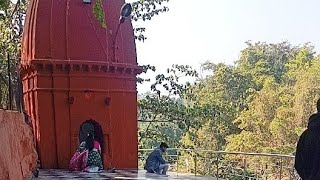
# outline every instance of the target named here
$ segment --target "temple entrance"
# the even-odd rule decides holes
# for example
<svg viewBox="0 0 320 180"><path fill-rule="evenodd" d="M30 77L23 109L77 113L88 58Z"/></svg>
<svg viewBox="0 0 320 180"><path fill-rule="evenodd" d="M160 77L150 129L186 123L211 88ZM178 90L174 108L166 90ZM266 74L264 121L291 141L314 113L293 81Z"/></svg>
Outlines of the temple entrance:
<svg viewBox="0 0 320 180"><path fill-rule="evenodd" d="M89 133L93 134L95 140L99 142L101 147L101 157L104 157L103 156L104 150L104 138L102 128L100 124L96 121L92 119L90 119L85 121L80 125L79 134L79 144L86 140L87 134L89 134ZM103 162L103 158L102 159L102 163Z"/></svg>

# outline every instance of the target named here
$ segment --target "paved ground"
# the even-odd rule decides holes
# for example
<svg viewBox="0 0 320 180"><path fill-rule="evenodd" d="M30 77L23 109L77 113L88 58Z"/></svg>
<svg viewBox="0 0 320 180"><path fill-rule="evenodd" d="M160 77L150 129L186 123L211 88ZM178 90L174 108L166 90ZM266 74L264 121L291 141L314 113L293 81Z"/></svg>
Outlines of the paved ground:
<svg viewBox="0 0 320 180"><path fill-rule="evenodd" d="M168 177L147 173L143 170L118 170L117 169L115 173L109 173L105 172L95 173L73 172L68 171L64 170L40 170L40 173L38 178L33 178L36 179L46 179L51 180L60 179L64 180L69 179L100 179L98 180L107 179L135 179L144 180L163 179L170 180L174 179L195 180L215 180L216 178L211 177L207 177L195 176L191 174L185 174L169 173Z"/></svg>

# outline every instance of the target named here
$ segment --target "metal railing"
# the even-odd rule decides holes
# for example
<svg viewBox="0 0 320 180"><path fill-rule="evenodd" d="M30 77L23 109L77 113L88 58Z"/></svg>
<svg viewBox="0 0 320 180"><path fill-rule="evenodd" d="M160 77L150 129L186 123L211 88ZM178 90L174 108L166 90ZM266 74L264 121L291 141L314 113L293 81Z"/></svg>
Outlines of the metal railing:
<svg viewBox="0 0 320 180"><path fill-rule="evenodd" d="M220 179L243 180L269 179L290 180L300 179L293 167L294 163L294 156L277 154L258 153L231 152L207 150L185 149L171 148L173 149L168 149L164 156L171 164L171 171L179 173L191 173L195 175L208 176L215 177ZM154 149L139 149L139 168L143 168L147 155Z"/></svg>

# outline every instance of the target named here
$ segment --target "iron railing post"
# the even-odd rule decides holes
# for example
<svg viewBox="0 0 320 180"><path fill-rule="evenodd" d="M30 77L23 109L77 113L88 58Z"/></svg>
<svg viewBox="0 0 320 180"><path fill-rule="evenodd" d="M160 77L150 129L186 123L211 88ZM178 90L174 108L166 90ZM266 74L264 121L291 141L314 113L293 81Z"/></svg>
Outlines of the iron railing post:
<svg viewBox="0 0 320 180"><path fill-rule="evenodd" d="M177 163L177 174L179 171L179 149L177 149L176 152L177 153L176 155L177 161L176 159Z"/></svg>
<svg viewBox="0 0 320 180"><path fill-rule="evenodd" d="M177 161L176 159L177 163L177 175L178 177L179 169L179 149L177 149L176 151L176 155Z"/></svg>
<svg viewBox="0 0 320 180"><path fill-rule="evenodd" d="M195 155L194 158L195 172L194 173L196 177L197 175L197 152L198 151L194 150Z"/></svg>
<svg viewBox="0 0 320 180"><path fill-rule="evenodd" d="M19 66L18 62L16 65L17 77L17 89L15 95L16 93L16 107L17 107L19 112L21 113L24 112L23 99L23 95L22 84L21 75L19 71L20 71L18 67L19 67Z"/></svg>
<svg viewBox="0 0 320 180"><path fill-rule="evenodd" d="M8 61L7 60L8 65L7 63L8 82L8 92L9 90L8 95L9 105L9 109L12 110L12 92L11 79L11 75L10 60L10 54L8 53L7 55Z"/></svg>
<svg viewBox="0 0 320 180"><path fill-rule="evenodd" d="M279 177L280 175L280 180L282 179L282 175L283 167L282 157L280 157L280 173Z"/></svg>
<svg viewBox="0 0 320 180"><path fill-rule="evenodd" d="M219 178L219 154L217 154L216 163L216 179L218 180Z"/></svg>
<svg viewBox="0 0 320 180"><path fill-rule="evenodd" d="M247 164L246 166L247 162L246 164L246 159L244 156L243 164L244 162L243 167L243 175L242 176L244 180L246 177L246 168Z"/></svg>
<svg viewBox="0 0 320 180"><path fill-rule="evenodd" d="M207 161L205 155L202 155L201 160L201 161L200 165L201 163L203 168L201 169L203 169L201 174L205 175L206 173L206 167Z"/></svg>
<svg viewBox="0 0 320 180"><path fill-rule="evenodd" d="M268 179L267 172L266 172L268 168L268 164L266 163L264 172L265 176L265 180L267 180Z"/></svg>

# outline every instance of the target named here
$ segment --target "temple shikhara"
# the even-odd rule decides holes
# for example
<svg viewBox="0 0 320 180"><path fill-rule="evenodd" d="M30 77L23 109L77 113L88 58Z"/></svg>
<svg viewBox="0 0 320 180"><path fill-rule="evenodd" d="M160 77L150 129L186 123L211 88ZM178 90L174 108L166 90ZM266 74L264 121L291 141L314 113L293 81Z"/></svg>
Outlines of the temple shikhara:
<svg viewBox="0 0 320 180"><path fill-rule="evenodd" d="M63 0L30 0L22 42L21 74L22 78L24 103L26 111L31 118L37 146L41 168L48 169L61 169L68 168L68 162L79 145L79 133L80 127L86 120L91 119L99 123L102 127L104 143L103 156L104 167L127 168L137 168L138 164L137 127L137 102L136 75L142 71L137 63L136 51L133 30L130 19L119 25L120 9L125 2L123 0L103 1Z"/></svg>

